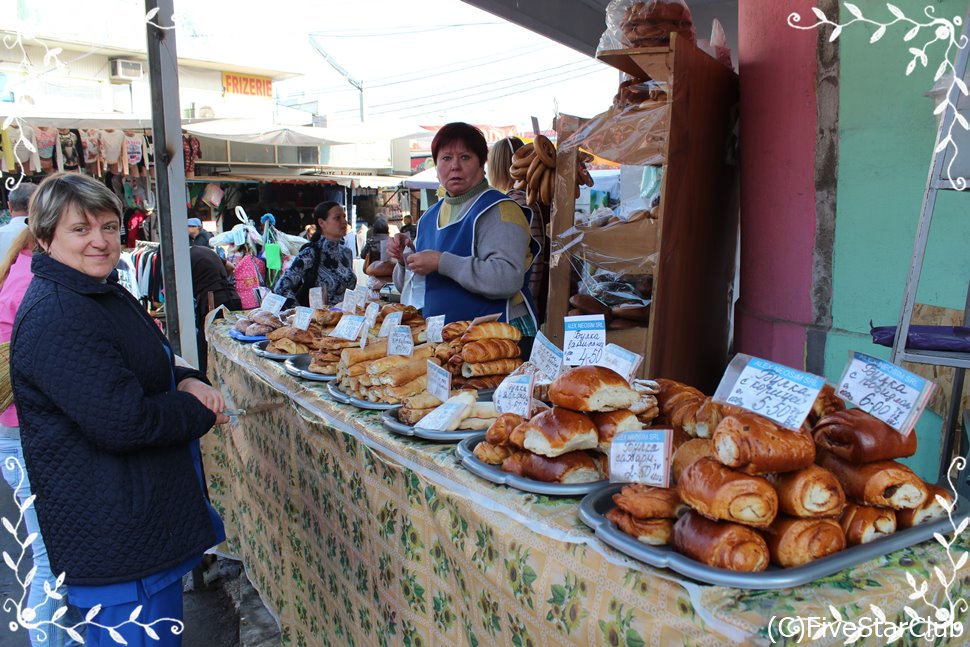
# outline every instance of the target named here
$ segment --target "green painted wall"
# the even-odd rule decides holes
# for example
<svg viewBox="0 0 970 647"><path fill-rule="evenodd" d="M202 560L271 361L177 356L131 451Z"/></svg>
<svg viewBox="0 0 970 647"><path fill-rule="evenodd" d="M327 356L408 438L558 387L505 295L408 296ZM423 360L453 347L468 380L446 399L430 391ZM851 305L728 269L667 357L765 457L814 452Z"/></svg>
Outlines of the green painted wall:
<svg viewBox="0 0 970 647"><path fill-rule="evenodd" d="M894 25L875 45L868 42L876 27L856 24L846 28L840 36L840 87L838 193L833 270L832 329L826 344L825 377L836 381L852 349L887 358L890 350L871 343L868 333L870 319L877 325L894 325L897 321L935 137L934 103L923 94L933 85L933 75L944 54L939 44L928 50L929 66L905 75L910 46L922 47L928 38L922 33L908 43L902 40L908 28ZM918 295L919 302L962 310L970 277L970 196L951 192L940 197ZM926 412L918 427L920 451L909 463L925 478L934 477L941 418ZM938 16L965 16L967 0L907 1L894 2L909 18L926 20L922 8L932 6ZM856 1L866 18L882 22L892 20L884 1ZM852 18L843 8L841 22Z"/></svg>

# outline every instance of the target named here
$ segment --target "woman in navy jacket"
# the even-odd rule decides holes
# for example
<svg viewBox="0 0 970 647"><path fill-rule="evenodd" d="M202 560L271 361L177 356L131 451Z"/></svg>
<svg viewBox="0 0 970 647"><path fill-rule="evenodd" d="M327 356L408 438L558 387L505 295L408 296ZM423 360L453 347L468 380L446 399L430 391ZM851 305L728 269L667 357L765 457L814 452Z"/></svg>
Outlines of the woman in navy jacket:
<svg viewBox="0 0 970 647"><path fill-rule="evenodd" d="M120 255L120 201L102 184L81 174L59 173L48 177L33 195L28 221L41 249L31 260L34 277L16 316L11 347L11 376L20 418L24 454L36 498L35 505L54 573L65 573L69 603L83 610L102 604L102 610L86 628L86 644L117 645L102 627L117 627L130 645L180 645L181 639L167 622L153 626L162 642L152 641L142 627L126 621L137 605L142 607L138 622L182 618L181 577L199 562L204 551L225 538L221 521L204 495L198 441L213 425L226 422L223 397L196 371L176 367L168 342L137 301L119 284L114 269Z"/></svg>

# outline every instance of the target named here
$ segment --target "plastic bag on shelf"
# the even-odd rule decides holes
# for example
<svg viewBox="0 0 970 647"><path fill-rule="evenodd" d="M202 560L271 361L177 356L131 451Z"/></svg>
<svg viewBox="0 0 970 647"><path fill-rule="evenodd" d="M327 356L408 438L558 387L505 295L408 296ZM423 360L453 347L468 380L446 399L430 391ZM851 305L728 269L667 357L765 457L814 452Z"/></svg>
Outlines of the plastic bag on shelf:
<svg viewBox="0 0 970 647"><path fill-rule="evenodd" d="M715 18L712 23L712 28L710 40L698 40L697 47L728 68L733 70L733 65L731 49L727 46L727 37L719 20Z"/></svg>
<svg viewBox="0 0 970 647"><path fill-rule="evenodd" d="M693 42L697 39L690 10L684 0L611 0L606 9L606 29L597 48L597 53L618 49L669 46L670 32L676 32Z"/></svg>
<svg viewBox="0 0 970 647"><path fill-rule="evenodd" d="M614 109L623 109L629 107L638 107L645 103L650 107L655 104L664 103L668 100L668 86L666 82L649 79L638 79L623 73L624 80L619 83L617 94L614 96L612 105Z"/></svg>
<svg viewBox="0 0 970 647"><path fill-rule="evenodd" d="M613 107L589 120L586 124L561 143L559 149L571 147L581 148L609 161L623 164L640 165L658 165L664 162L670 122L670 103L666 101L648 101L623 107Z"/></svg>

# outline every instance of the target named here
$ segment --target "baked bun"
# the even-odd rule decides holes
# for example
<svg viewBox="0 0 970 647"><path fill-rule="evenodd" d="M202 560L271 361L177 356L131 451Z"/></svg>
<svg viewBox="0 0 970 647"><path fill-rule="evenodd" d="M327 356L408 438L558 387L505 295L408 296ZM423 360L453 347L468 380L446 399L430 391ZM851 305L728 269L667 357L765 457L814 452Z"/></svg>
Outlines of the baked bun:
<svg viewBox="0 0 970 647"><path fill-rule="evenodd" d="M628 408L638 401L639 395L624 378L610 369L599 366L582 366L566 370L553 381L549 389L549 398L554 405L578 411L591 412L613 411Z"/></svg>
<svg viewBox="0 0 970 647"><path fill-rule="evenodd" d="M762 477L744 474L731 470L709 456L692 462L683 472L677 486L682 500L701 514L709 518L734 522L761 528L768 526L776 518L778 507L778 496L772 485Z"/></svg>
<svg viewBox="0 0 970 647"><path fill-rule="evenodd" d="M885 508L848 503L839 522L845 535L847 545L852 546L864 544L884 536L894 533L896 529L896 519L894 510Z"/></svg>
<svg viewBox="0 0 970 647"><path fill-rule="evenodd" d="M947 511L937 498L939 496L951 506L955 499L950 491L933 484L925 483L929 495L924 502L915 508L896 511L897 527L901 529L909 528L920 524L947 516Z"/></svg>
<svg viewBox="0 0 970 647"><path fill-rule="evenodd" d="M628 484L623 487L620 492L614 494L612 498L617 507L637 518L645 519L650 518L678 518L689 510L689 506L683 503L676 489L655 487L642 484Z"/></svg>
<svg viewBox="0 0 970 647"><path fill-rule="evenodd" d="M506 446L497 445L484 441L477 444L473 451L475 456L484 463L492 465L499 465L513 453L514 449Z"/></svg>
<svg viewBox="0 0 970 647"><path fill-rule="evenodd" d="M464 344L469 342L487 339L509 339L518 342L521 338L521 332L515 327L506 323L493 321L482 323L469 327L461 337L461 342Z"/></svg>
<svg viewBox="0 0 970 647"><path fill-rule="evenodd" d="M442 336L443 342L451 342L456 340L462 336L468 329L471 323L470 321L464 320L449 323L444 326L442 330Z"/></svg>
<svg viewBox="0 0 970 647"><path fill-rule="evenodd" d="M597 448L599 438L596 427L586 415L559 407L554 407L540 413L523 425L525 435L523 444L526 450L549 457L555 457L572 451Z"/></svg>
<svg viewBox="0 0 970 647"><path fill-rule="evenodd" d="M802 519L779 516L763 534L771 554L772 561L782 567L796 567L840 551L846 547L846 540L844 532L838 522L832 519Z"/></svg>
<svg viewBox="0 0 970 647"><path fill-rule="evenodd" d="M509 437L513 429L525 422L523 418L517 414L511 413L503 413L494 420L489 427L486 433L486 441L494 445L506 445L510 444Z"/></svg>
<svg viewBox="0 0 970 647"><path fill-rule="evenodd" d="M684 515L675 523L672 538L673 547L680 553L709 566L737 571L752 572L764 571L769 564L770 554L765 540L758 532L739 524L722 521L712 521L692 510Z"/></svg>
<svg viewBox="0 0 970 647"><path fill-rule="evenodd" d="M683 473L689 465L701 458L713 456L713 450L711 440L706 438L694 438L685 442L676 449L673 453L671 464L671 479L675 484L680 480Z"/></svg>
<svg viewBox="0 0 970 647"><path fill-rule="evenodd" d="M575 451L552 458L545 457L526 451L521 451L513 454L502 462L502 469L507 472L538 481L570 484L594 482L602 478L599 464L591 455L584 451Z"/></svg>
<svg viewBox="0 0 970 647"><path fill-rule="evenodd" d="M712 437L715 457L724 465L750 474L763 474L793 471L813 464L816 453L814 439L807 433L782 429L772 421L753 412L728 416L720 421Z"/></svg>
<svg viewBox="0 0 970 647"><path fill-rule="evenodd" d="M666 545L670 543L674 521L668 518L636 518L629 513L619 508L613 508L606 513L605 518L612 522L623 532L633 537L642 543L657 546Z"/></svg>
<svg viewBox="0 0 970 647"><path fill-rule="evenodd" d="M834 455L848 462L856 464L913 456L917 448L917 439L915 431L903 435L879 419L860 409L855 408L831 413L819 419L813 430L815 441L819 446Z"/></svg>
<svg viewBox="0 0 970 647"><path fill-rule="evenodd" d="M627 408L615 411L594 413L589 416L598 431L598 450L605 454L609 454L613 437L617 434L629 431L642 430L643 425L634 413Z"/></svg>

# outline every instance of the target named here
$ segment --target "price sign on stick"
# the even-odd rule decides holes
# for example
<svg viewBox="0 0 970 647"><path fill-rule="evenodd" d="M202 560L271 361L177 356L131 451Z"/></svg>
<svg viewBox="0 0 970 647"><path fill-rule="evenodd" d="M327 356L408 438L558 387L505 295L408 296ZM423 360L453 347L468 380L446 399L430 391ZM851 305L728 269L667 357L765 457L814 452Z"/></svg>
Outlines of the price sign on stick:
<svg viewBox="0 0 970 647"><path fill-rule="evenodd" d="M798 430L805 420L825 382L823 378L778 364L743 354L737 354L729 365L714 395L714 400L739 406L764 416L789 429Z"/></svg>
<svg viewBox="0 0 970 647"><path fill-rule="evenodd" d="M329 336L340 338L352 341L356 340L359 336L363 328L365 321L364 316L344 314L334 329Z"/></svg>
<svg viewBox="0 0 970 647"><path fill-rule="evenodd" d="M309 307L312 309L325 309L326 306L322 287L317 287L309 289Z"/></svg>
<svg viewBox="0 0 970 647"><path fill-rule="evenodd" d="M604 315L581 315L564 317L564 340L563 344L564 356L563 360L565 365L572 366L594 365L598 363L602 355L606 342L606 327Z"/></svg>
<svg viewBox="0 0 970 647"><path fill-rule="evenodd" d="M537 332L530 356L529 361L536 366L546 380L550 382L556 378L562 370L563 362L563 352L540 332Z"/></svg>
<svg viewBox="0 0 970 647"><path fill-rule="evenodd" d="M442 333L445 322L445 315L439 315L437 316L433 316L426 319L426 333L427 341L433 343L442 343L443 341Z"/></svg>
<svg viewBox="0 0 970 647"><path fill-rule="evenodd" d="M634 353L615 344L611 343L605 346L603 353L597 365L611 369L623 377L628 381L632 380L643 359L641 355Z"/></svg>
<svg viewBox="0 0 970 647"><path fill-rule="evenodd" d="M516 375L508 376L499 384L493 396L493 400L496 410L500 413L514 413L529 419L531 412L532 398L535 382L535 374L534 374Z"/></svg>
<svg viewBox="0 0 970 647"><path fill-rule="evenodd" d="M413 337L410 327L405 325L397 325L392 330L388 338L387 355L402 355L410 357L413 353Z"/></svg>
<svg viewBox="0 0 970 647"><path fill-rule="evenodd" d="M376 302L372 302L366 308L364 317L365 321L363 329L363 334L361 335L360 348L362 349L366 347L368 341L370 330L374 327L379 311L379 306Z"/></svg>
<svg viewBox="0 0 970 647"><path fill-rule="evenodd" d="M286 301L286 297L270 293L263 298L261 305L262 308L278 316Z"/></svg>
<svg viewBox="0 0 970 647"><path fill-rule="evenodd" d="M936 385L889 362L857 352L853 352L842 374L838 388L838 395L879 419L903 434L910 433L923 409L927 404Z"/></svg>
<svg viewBox="0 0 970 647"><path fill-rule="evenodd" d="M378 336L380 338L387 337L394 328L395 327L401 324L403 313L399 311L393 312L385 317L382 323Z"/></svg>
<svg viewBox="0 0 970 647"><path fill-rule="evenodd" d="M669 486L670 463L673 430L665 429L651 429L639 431L630 431L619 434L613 438L610 448L609 465L611 482L621 482L638 483L665 488Z"/></svg>
<svg viewBox="0 0 970 647"><path fill-rule="evenodd" d="M448 371L429 360L427 371L427 391L433 396L444 402L448 400L450 396L451 386L451 375Z"/></svg>
<svg viewBox="0 0 970 647"><path fill-rule="evenodd" d="M307 330L312 320L313 313L313 309L304 307L297 307L294 323L295 327L301 330Z"/></svg>

